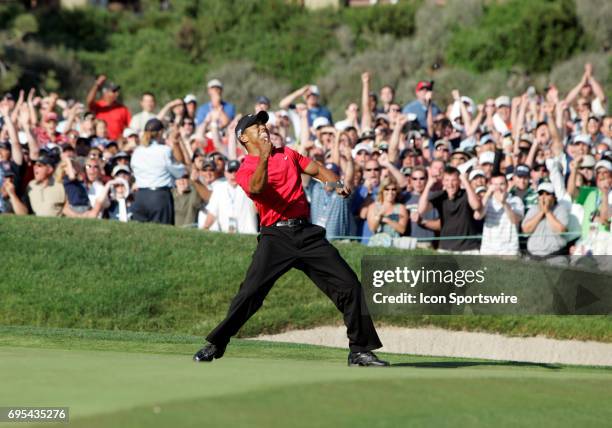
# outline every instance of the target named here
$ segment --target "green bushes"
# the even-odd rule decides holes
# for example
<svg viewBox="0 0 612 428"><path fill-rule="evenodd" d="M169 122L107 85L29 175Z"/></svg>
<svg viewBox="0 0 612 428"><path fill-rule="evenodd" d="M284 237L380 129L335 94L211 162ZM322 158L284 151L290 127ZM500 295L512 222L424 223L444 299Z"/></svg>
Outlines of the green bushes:
<svg viewBox="0 0 612 428"><path fill-rule="evenodd" d="M451 63L480 72L493 68L508 69L515 65L523 65L527 71L547 71L558 61L566 59L585 45L584 32L578 21L573 0L546 1L512 0L510 1L491 5L486 9L483 19L477 26L470 28L461 28L454 36L448 48L447 59Z"/></svg>

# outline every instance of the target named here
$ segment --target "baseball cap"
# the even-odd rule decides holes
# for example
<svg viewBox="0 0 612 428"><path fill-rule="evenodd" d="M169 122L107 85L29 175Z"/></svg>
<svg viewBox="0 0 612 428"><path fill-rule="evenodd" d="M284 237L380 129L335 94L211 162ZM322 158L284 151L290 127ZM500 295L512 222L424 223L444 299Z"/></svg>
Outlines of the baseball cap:
<svg viewBox="0 0 612 428"><path fill-rule="evenodd" d="M391 123L390 119L388 115L384 113L378 113L375 118L375 122L377 122L380 120L387 122L389 124Z"/></svg>
<svg viewBox="0 0 612 428"><path fill-rule="evenodd" d="M490 151L486 151L488 152L481 153L478 160L479 160L479 164L483 165L488 163L493 164L495 159L495 153Z"/></svg>
<svg viewBox="0 0 612 428"><path fill-rule="evenodd" d="M372 152L372 148L369 143L362 142L357 144L356 144L354 148L352 150L352 157L356 157L359 152L363 150L364 150L369 154L373 153Z"/></svg>
<svg viewBox="0 0 612 428"><path fill-rule="evenodd" d="M479 147L480 146L490 143L494 143L494 140L491 134L484 134L480 139L478 142Z"/></svg>
<svg viewBox="0 0 612 428"><path fill-rule="evenodd" d="M230 160L226 165L226 171L231 172L236 172L240 168L241 164L238 160Z"/></svg>
<svg viewBox="0 0 612 428"><path fill-rule="evenodd" d="M330 121L326 117L320 116L316 118L315 118L313 122L313 128L316 130L324 126L328 126L330 125Z"/></svg>
<svg viewBox="0 0 612 428"><path fill-rule="evenodd" d="M332 162L329 162L325 164L325 168L333 172L338 176L340 175L341 171L340 172L340 167L336 164Z"/></svg>
<svg viewBox="0 0 612 428"><path fill-rule="evenodd" d="M116 165L113 169L111 175L111 176L115 177L117 174L122 173L131 174L132 172L129 166L125 165Z"/></svg>
<svg viewBox="0 0 612 428"><path fill-rule="evenodd" d="M432 90L432 85L430 81L419 81L416 86L415 90L418 91L419 91L422 89Z"/></svg>
<svg viewBox="0 0 612 428"><path fill-rule="evenodd" d="M256 99L256 104L264 104L270 106L271 104L271 102L269 98L265 96L258 96Z"/></svg>
<svg viewBox="0 0 612 428"><path fill-rule="evenodd" d="M469 180L470 181L474 179L479 176L486 177L483 171L479 169L473 169L469 174L468 178Z"/></svg>
<svg viewBox="0 0 612 428"><path fill-rule="evenodd" d="M193 94L188 94L184 97L183 102L186 104L192 103L197 103L197 99L195 95Z"/></svg>
<svg viewBox="0 0 612 428"><path fill-rule="evenodd" d="M50 166L54 166L54 160L48 154L44 153L37 158L34 163L39 163Z"/></svg>
<svg viewBox="0 0 612 428"><path fill-rule="evenodd" d="M207 82L207 88L211 88L216 87L223 89L223 85L221 81L218 79L213 79Z"/></svg>
<svg viewBox="0 0 612 428"><path fill-rule="evenodd" d="M103 90L108 91L115 92L120 90L121 88L121 86L111 81L106 81L103 86Z"/></svg>
<svg viewBox="0 0 612 428"><path fill-rule="evenodd" d="M44 121L47 122L51 121L55 121L57 122L58 117L56 113L52 112L51 112L44 114Z"/></svg>
<svg viewBox="0 0 612 428"><path fill-rule="evenodd" d="M477 194L484 192L488 191L486 190L488 189L484 186L478 186L480 187L476 187L475 192Z"/></svg>
<svg viewBox="0 0 612 428"><path fill-rule="evenodd" d="M320 96L320 92L318 86L315 85L311 85L309 89L310 89L310 95L313 95Z"/></svg>
<svg viewBox="0 0 612 428"><path fill-rule="evenodd" d="M114 160L119 159L127 159L130 157L125 151L121 151L119 152L113 156L113 158Z"/></svg>
<svg viewBox="0 0 612 428"><path fill-rule="evenodd" d="M577 144L582 143L590 146L591 144L591 137L587 134L579 134L575 136L574 137L571 144Z"/></svg>
<svg viewBox="0 0 612 428"><path fill-rule="evenodd" d="M440 139L441 140L437 140L434 145L434 148L436 148L440 146L444 146L450 149L449 144L446 140Z"/></svg>
<svg viewBox="0 0 612 428"><path fill-rule="evenodd" d="M5 94L4 92L3 99L10 100L14 100L14 97L12 93L8 92L6 92Z"/></svg>
<svg viewBox="0 0 612 428"><path fill-rule="evenodd" d="M596 162L595 158L591 155L586 154L583 158L580 165L580 168L591 168L595 166Z"/></svg>
<svg viewBox="0 0 612 428"><path fill-rule="evenodd" d="M595 168L596 172L599 168L604 168L609 171L612 172L612 162L611 162L607 160L600 160L595 164Z"/></svg>
<svg viewBox="0 0 612 428"><path fill-rule="evenodd" d="M537 193L540 194L541 192L545 192L554 195L554 188L551 182L546 181L542 181L538 186L537 189Z"/></svg>
<svg viewBox="0 0 612 428"><path fill-rule="evenodd" d="M462 151L467 151L473 149L476 144L475 139L471 137L470 137L461 141L459 146L459 150Z"/></svg>
<svg viewBox="0 0 612 428"><path fill-rule="evenodd" d="M164 125L163 124L160 120L156 118L152 118L146 122L144 130L147 131L151 132L155 132L160 131L164 129Z"/></svg>
<svg viewBox="0 0 612 428"><path fill-rule="evenodd" d="M402 167L400 170L400 172L402 175L407 176L411 175L412 171L412 167Z"/></svg>
<svg viewBox="0 0 612 428"><path fill-rule="evenodd" d="M2 141L4 142L0 142L0 149L2 149L11 150L11 146L10 142L6 141Z"/></svg>
<svg viewBox="0 0 612 428"><path fill-rule="evenodd" d="M258 124L265 124L268 122L269 116L267 112L262 110L256 114L251 114L243 116L238 122L235 129L236 137L239 138L246 129L253 125Z"/></svg>
<svg viewBox="0 0 612 428"><path fill-rule="evenodd" d="M126 139L133 135L138 135L138 131L134 130L136 129L129 128L125 128L123 131L122 136Z"/></svg>
<svg viewBox="0 0 612 428"><path fill-rule="evenodd" d="M516 166L514 173L514 174L519 177L529 177L530 175L530 169L527 165L523 164L520 164Z"/></svg>
<svg viewBox="0 0 612 428"><path fill-rule="evenodd" d="M508 96L503 95L496 98L495 103L496 108L504 107L510 107L511 104L510 99Z"/></svg>
<svg viewBox="0 0 612 428"><path fill-rule="evenodd" d="M210 167L211 168L214 170L216 170L216 166L215 162L211 159L206 157L204 160L202 168L203 169Z"/></svg>

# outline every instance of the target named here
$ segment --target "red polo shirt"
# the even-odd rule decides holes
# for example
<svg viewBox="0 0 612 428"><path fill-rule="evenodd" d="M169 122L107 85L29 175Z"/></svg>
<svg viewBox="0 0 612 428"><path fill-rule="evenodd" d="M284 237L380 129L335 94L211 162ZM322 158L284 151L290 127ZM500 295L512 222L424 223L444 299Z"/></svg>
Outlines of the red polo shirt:
<svg viewBox="0 0 612 428"><path fill-rule="evenodd" d="M131 115L128 109L123 105L118 103L108 104L102 100L92 102L89 107L91 111L95 114L96 119L100 119L105 121L107 125L108 135L109 140L113 141L117 141L122 135L124 128L128 127L131 119Z"/></svg>
<svg viewBox="0 0 612 428"><path fill-rule="evenodd" d="M247 155L237 173L236 179L238 183L245 192L254 202L260 217L260 225L269 226L280 220L295 218L309 218L309 206L302 186L301 175L311 161L290 148L284 147L282 148L274 148L268 160L268 179L261 193L252 195L249 191L249 182L256 169L259 160L258 156Z"/></svg>

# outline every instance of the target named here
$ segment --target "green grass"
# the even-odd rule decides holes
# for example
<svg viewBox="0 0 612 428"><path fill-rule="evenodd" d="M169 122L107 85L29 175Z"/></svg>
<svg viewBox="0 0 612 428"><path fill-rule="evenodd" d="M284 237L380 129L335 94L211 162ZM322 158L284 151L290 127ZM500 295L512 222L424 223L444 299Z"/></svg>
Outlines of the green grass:
<svg viewBox="0 0 612 428"><path fill-rule="evenodd" d="M71 427L194 427L199 426L244 427L313 427L484 426L514 427L519 426L604 426L612 416L611 400L612 368L599 368L395 355L382 355L395 365L388 369L346 368L346 350L240 340L232 341L225 357L210 364L191 362L191 356L201 343L198 337L184 335L13 327L1 327L0 332L0 371L2 375L1 406L70 406Z"/></svg>
<svg viewBox="0 0 612 428"><path fill-rule="evenodd" d="M146 224L125 224L90 220L51 219L3 216L0 220L0 256L2 271L0 278L0 325L27 325L53 327L145 331L204 335L221 320L244 275L257 241L253 236L237 236ZM376 316L376 323L404 326L437 326L449 329L498 332L510 335L544 335L557 338L594 340L612 342L612 317L595 316ZM293 270L279 280L267 298L264 306L240 331L241 336L340 323L342 319L332 304L301 272ZM393 249L372 249L356 244L338 244L339 250L358 273L361 257L367 254L399 255L408 253Z"/></svg>

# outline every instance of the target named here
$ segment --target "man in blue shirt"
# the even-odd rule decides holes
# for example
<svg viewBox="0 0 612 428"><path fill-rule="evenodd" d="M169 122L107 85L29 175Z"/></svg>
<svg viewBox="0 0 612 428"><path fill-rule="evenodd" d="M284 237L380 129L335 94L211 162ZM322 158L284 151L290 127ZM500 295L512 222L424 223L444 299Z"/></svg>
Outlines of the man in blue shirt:
<svg viewBox="0 0 612 428"><path fill-rule="evenodd" d="M319 117L324 117L328 119L330 123L333 123L331 112L326 107L319 104L320 96L319 88L315 85L306 85L283 98L279 104L281 109L293 111L295 107L295 100L302 96L308 109L308 120L309 126L312 126L315 119Z"/></svg>
<svg viewBox="0 0 612 428"><path fill-rule="evenodd" d="M404 115L408 114L412 114L416 115L419 124L422 129L427 129L427 112L430 105L432 109L432 116L435 116L441 112L440 108L436 104L432 102L433 88L433 83L429 81L419 81L415 89L416 99L403 107L402 112Z"/></svg>
<svg viewBox="0 0 612 428"><path fill-rule="evenodd" d="M214 110L219 110L219 127L222 128L226 127L229 122L235 118L235 106L232 104L227 102L222 99L223 86L222 82L217 79L213 79L208 82L207 87L208 94L210 98L209 102L200 106L197 110L195 119L197 126L204 122L208 115Z"/></svg>

